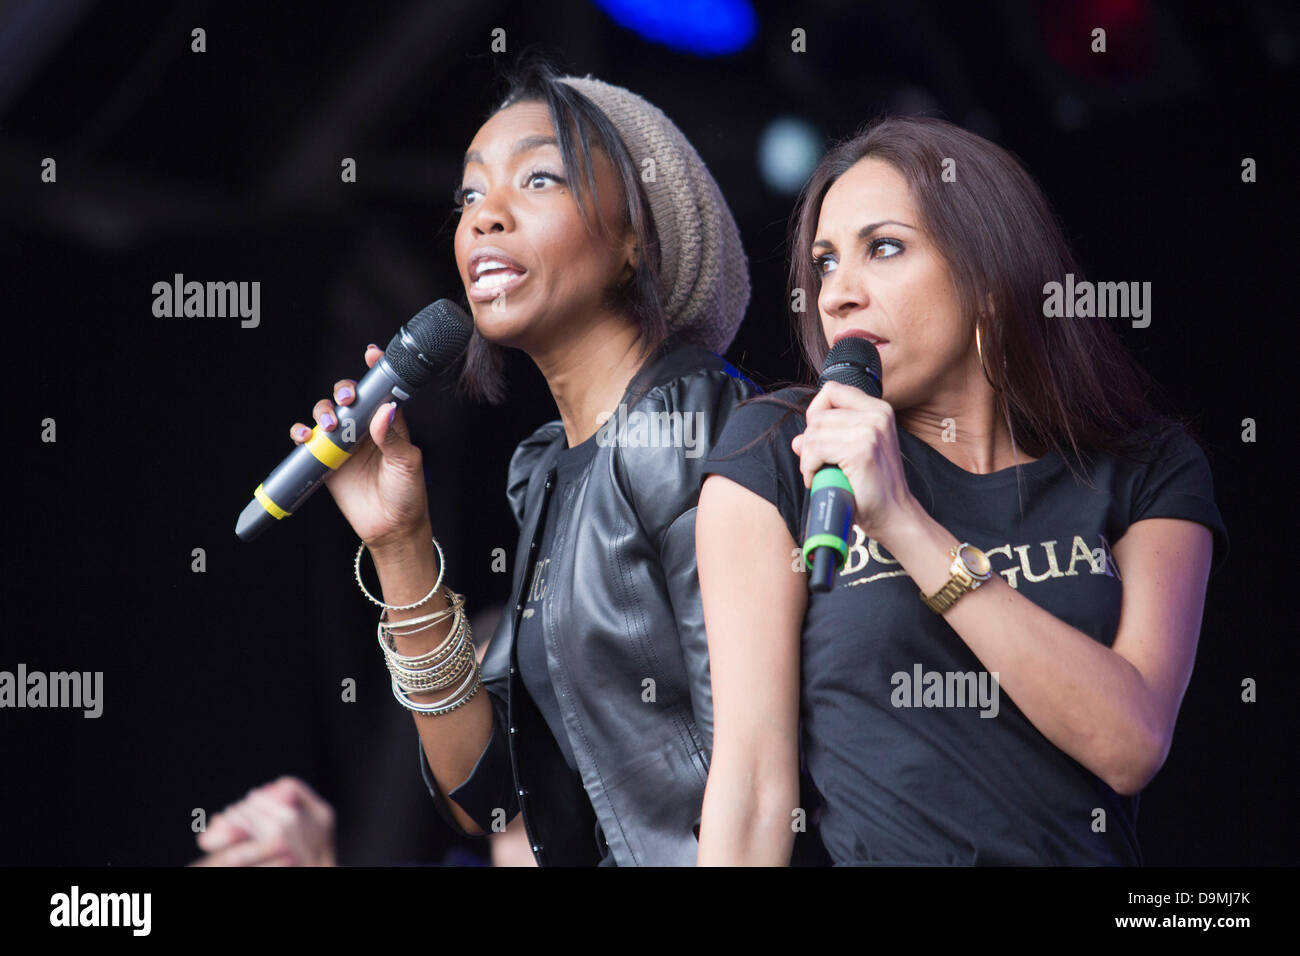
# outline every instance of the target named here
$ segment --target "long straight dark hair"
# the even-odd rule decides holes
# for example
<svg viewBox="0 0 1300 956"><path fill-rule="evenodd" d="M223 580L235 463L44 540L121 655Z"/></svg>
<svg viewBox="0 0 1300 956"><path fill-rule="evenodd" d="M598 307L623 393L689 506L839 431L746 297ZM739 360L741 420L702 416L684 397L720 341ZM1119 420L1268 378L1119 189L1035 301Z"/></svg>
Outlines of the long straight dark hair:
<svg viewBox="0 0 1300 956"><path fill-rule="evenodd" d="M591 150L604 152L614 167L619 191L622 226L632 227L640 252L634 273L624 284L605 290L606 308L628 316L637 324L647 354L663 347L668 340L668 330L659 295L660 247L648 199L640 184L639 174L632 158L613 124L593 102L560 80L561 74L547 54L533 51L523 54L506 76L507 92L489 116L520 102L539 102L548 106L564 168L564 173L584 222L595 235L603 234ZM471 336L460 378L461 389L471 397L494 405L505 397L505 348L488 341L476 329ZM584 201L584 183L594 201L590 210Z"/></svg>
<svg viewBox="0 0 1300 956"><path fill-rule="evenodd" d="M1105 318L1047 318L1044 314L1044 285L1064 281L1067 273L1083 279L1055 216L1039 187L1012 155L994 143L943 120L929 117L883 117L870 122L857 135L836 145L821 161L801 193L788 230L790 264L787 302L799 291L810 307L795 313L796 335L813 382L828 352L817 306L821 278L810 257L822 203L832 184L859 162L872 157L890 163L907 181L924 229L948 265L963 315L977 326L985 371L996 394L997 412L1005 421L1014 444L1036 458L1053 449L1080 478L1090 452L1108 452L1135 458L1135 436L1176 422L1186 428L1189 423L1158 410L1147 397L1160 394L1155 382L1131 357ZM955 169L955 182L942 181L944 168ZM811 392L791 408L806 407Z"/></svg>

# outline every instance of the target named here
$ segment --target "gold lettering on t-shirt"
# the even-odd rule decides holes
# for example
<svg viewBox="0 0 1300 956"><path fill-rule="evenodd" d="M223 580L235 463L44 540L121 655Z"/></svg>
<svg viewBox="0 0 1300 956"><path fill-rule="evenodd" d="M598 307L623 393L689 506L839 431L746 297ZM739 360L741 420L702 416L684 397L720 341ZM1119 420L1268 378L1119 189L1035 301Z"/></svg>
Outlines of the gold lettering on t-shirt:
<svg viewBox="0 0 1300 956"><path fill-rule="evenodd" d="M1048 556L1048 570L1040 575L1035 575L1030 568L1028 553L1030 545L1017 545L1014 549L1020 556L1021 567L1024 573L1026 581L1036 583L1055 577L1065 576L1059 570L1054 549L1056 540L1041 543Z"/></svg>
<svg viewBox="0 0 1300 956"><path fill-rule="evenodd" d="M1061 572L1055 548L1057 540L1039 542L1046 555L1046 571L1035 573L1030 566L1030 549L1036 545L1014 545L1007 543L984 551L991 558L1001 555L1012 562L1007 568L992 568L1002 575L1013 589L1018 589L1020 581L1039 583L1055 578L1080 575L1077 565L1084 561L1090 574L1120 577L1105 536L1098 534L1102 546L1090 550L1083 536L1073 535L1068 570ZM839 575L843 586L856 586L887 578L909 575L896 558L890 557L876 540L868 537L855 523L846 559ZM891 570L879 569L880 565L895 567ZM859 574L854 580L843 580Z"/></svg>
<svg viewBox="0 0 1300 956"><path fill-rule="evenodd" d="M1017 579L1020 571L1019 567L1014 565L1005 569L998 570L1007 580L1010 586L1014 589L1018 589ZM997 554L1001 554L1012 560L1011 547L1009 543L996 548L985 550L986 556L992 556Z"/></svg>
<svg viewBox="0 0 1300 956"><path fill-rule="evenodd" d="M896 559L886 558L882 552L876 539L869 539L868 545L871 556L877 561L883 564L891 564L896 565L900 563Z"/></svg>
<svg viewBox="0 0 1300 956"><path fill-rule="evenodd" d="M1089 548L1081 536L1074 535L1069 567L1066 576L1077 575L1078 573L1075 569L1075 564L1081 560L1087 561L1091 568L1091 573L1096 574L1105 573L1100 549L1095 553Z"/></svg>
<svg viewBox="0 0 1300 956"><path fill-rule="evenodd" d="M853 541L849 547L845 562L839 573L841 576L855 574L866 566L870 559L869 552L864 545L866 538L864 531L857 525L853 523Z"/></svg>
<svg viewBox="0 0 1300 956"><path fill-rule="evenodd" d="M892 571L884 571L850 581L844 582L843 587L856 586L888 578L903 576L909 576L906 570L901 569Z"/></svg>
<svg viewBox="0 0 1300 956"><path fill-rule="evenodd" d="M873 560L881 564L899 566L898 560L890 557L886 557L876 540L868 537L858 525L852 524L853 539L849 546L845 562L839 573L841 578L858 573L868 566ZM883 571L847 582L845 586L854 586L872 582L885 578L901 576L908 576L906 571L900 568L892 571Z"/></svg>

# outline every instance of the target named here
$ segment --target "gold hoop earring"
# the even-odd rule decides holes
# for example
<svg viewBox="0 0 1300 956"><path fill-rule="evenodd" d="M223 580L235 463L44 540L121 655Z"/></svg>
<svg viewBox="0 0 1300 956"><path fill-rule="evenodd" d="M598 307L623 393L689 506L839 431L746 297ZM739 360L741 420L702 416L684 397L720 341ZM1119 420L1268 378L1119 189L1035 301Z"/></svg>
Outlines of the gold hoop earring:
<svg viewBox="0 0 1300 956"><path fill-rule="evenodd" d="M982 352L979 323L977 321L975 332L977 351L982 371L984 372L986 379L995 392L1001 392L1000 386L993 381L987 370L982 356Z"/></svg>

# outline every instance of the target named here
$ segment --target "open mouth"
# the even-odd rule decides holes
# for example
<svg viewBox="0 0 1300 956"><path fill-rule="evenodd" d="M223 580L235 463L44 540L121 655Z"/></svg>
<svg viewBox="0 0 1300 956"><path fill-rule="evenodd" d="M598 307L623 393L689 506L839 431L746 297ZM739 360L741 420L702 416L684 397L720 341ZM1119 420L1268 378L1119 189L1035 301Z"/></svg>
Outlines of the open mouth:
<svg viewBox="0 0 1300 956"><path fill-rule="evenodd" d="M518 285L527 274L527 270L503 263L487 260L479 267L469 289L470 298L476 301L482 301L494 299Z"/></svg>

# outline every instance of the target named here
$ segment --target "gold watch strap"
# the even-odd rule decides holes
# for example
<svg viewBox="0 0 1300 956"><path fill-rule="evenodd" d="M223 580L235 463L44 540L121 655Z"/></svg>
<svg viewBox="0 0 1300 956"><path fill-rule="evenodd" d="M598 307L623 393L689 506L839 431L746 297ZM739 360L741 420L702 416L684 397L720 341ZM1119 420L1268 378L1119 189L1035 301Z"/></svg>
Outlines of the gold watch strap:
<svg viewBox="0 0 1300 956"><path fill-rule="evenodd" d="M942 614L949 608L964 594L976 588L986 579L976 578L970 575L966 570L963 563L958 560L958 551L962 544L948 549L953 562L950 568L950 580L934 594L929 596L925 595L924 591L920 592L923 602L936 613Z"/></svg>
<svg viewBox="0 0 1300 956"><path fill-rule="evenodd" d="M953 576L940 590L933 595L927 597L923 595L926 604L937 613L941 614L954 604L960 596L970 590L969 584Z"/></svg>

